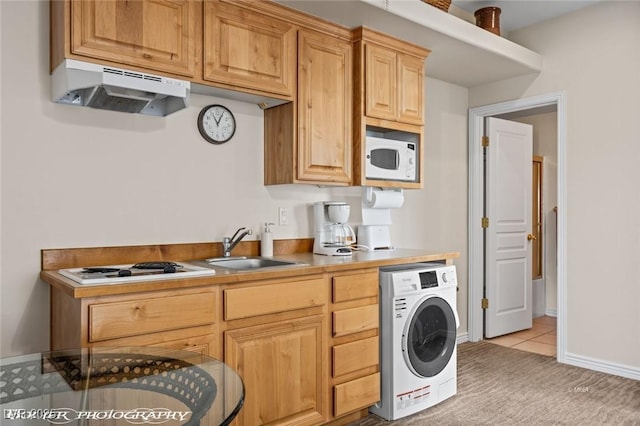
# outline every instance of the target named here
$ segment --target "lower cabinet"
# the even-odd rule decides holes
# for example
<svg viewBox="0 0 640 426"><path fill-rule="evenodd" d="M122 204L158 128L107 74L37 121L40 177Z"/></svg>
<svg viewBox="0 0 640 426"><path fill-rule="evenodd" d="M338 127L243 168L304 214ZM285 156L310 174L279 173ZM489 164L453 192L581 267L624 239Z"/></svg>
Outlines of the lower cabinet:
<svg viewBox="0 0 640 426"><path fill-rule="evenodd" d="M159 348L185 349L222 359L242 377L245 389L244 405L232 424L239 426L280 425L310 426L332 422L341 423L357 419L359 414L380 399L378 284L378 273L376 267L331 274L327 273L176 290L156 291L76 299L54 288L51 293L52 321L52 349L100 346L151 346Z"/></svg>
<svg viewBox="0 0 640 426"><path fill-rule="evenodd" d="M245 403L234 424L239 426L278 425L316 425L332 422L340 423L357 419L363 410L380 400L378 278L377 267L336 273L285 279L266 280L230 285L223 290L224 310L224 361L243 378L246 391Z"/></svg>
<svg viewBox="0 0 640 426"><path fill-rule="evenodd" d="M323 339L324 318L321 314L316 316L294 319L229 331L225 332L225 362L239 373L244 382L246 393L244 405L238 416L235 424L250 426L266 424L293 425L313 425L322 423L325 418L325 370L322 357L324 344Z"/></svg>
<svg viewBox="0 0 640 426"><path fill-rule="evenodd" d="M238 372L245 384L245 404L233 423L238 426L279 425L317 425L326 422L328 414L328 371L326 334L327 326L327 279L325 275L315 275L303 278L275 279L231 285L224 289L224 362Z"/></svg>
<svg viewBox="0 0 640 426"><path fill-rule="evenodd" d="M333 403L332 416L336 418L365 409L380 400L379 339L378 274L377 268L334 274L331 278L332 303L330 307L332 320L331 335L331 376Z"/></svg>
<svg viewBox="0 0 640 426"><path fill-rule="evenodd" d="M219 349L219 334L217 328L216 307L218 303L218 287L212 286L193 289L143 292L124 295L100 296L80 299L76 299L57 289L52 288L51 297L51 346L52 350L86 347L113 347L140 346L188 350L217 358L221 356Z"/></svg>

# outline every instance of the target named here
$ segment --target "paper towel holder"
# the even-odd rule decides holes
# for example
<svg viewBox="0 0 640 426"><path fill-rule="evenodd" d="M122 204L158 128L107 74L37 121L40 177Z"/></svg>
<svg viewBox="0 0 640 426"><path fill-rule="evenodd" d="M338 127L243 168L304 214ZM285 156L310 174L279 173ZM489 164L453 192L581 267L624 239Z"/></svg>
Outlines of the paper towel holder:
<svg viewBox="0 0 640 426"><path fill-rule="evenodd" d="M366 203L371 203L373 199L373 191L374 187L369 186L365 186L364 189L364 195L365 195L364 199ZM379 187L380 190L389 190L393 191L398 192L402 195L403 193L403 189L401 188L391 188L391 189Z"/></svg>

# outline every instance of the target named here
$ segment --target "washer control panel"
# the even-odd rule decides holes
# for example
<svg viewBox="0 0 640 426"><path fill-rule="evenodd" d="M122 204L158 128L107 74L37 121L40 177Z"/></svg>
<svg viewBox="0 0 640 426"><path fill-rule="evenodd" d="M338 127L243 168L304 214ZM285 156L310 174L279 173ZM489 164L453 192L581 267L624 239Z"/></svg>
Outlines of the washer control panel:
<svg viewBox="0 0 640 426"><path fill-rule="evenodd" d="M381 270L382 275L389 272L393 296L399 296L419 292L427 292L431 289L441 289L449 287L457 287L457 278L455 266L429 263L404 265L402 269L391 271Z"/></svg>

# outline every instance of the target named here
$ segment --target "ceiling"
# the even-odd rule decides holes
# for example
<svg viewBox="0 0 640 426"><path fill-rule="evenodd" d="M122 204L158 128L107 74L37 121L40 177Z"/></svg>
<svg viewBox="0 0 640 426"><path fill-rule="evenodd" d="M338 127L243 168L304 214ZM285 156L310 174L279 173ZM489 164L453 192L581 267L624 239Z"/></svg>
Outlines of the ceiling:
<svg viewBox="0 0 640 426"><path fill-rule="evenodd" d="M493 1L477 0L453 0L451 4L470 13L472 18L474 12L480 8L492 6L501 8L500 21L500 27L503 32L509 32L518 29L549 19L562 15L599 2L601 0L559 0L555 1L541 0L497 0Z"/></svg>

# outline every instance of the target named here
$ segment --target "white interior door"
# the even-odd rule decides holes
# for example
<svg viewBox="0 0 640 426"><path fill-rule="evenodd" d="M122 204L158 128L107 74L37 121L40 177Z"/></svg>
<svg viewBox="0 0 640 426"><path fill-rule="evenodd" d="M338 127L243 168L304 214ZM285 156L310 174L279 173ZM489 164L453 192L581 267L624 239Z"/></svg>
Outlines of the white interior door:
<svg viewBox="0 0 640 426"><path fill-rule="evenodd" d="M493 337L532 327L532 314L531 243L528 236L532 231L532 125L493 118L487 118L485 133L489 138L489 145L486 149L485 176L485 215L488 219L488 226L485 230L485 296L488 301L488 305L485 310L485 337Z"/></svg>

